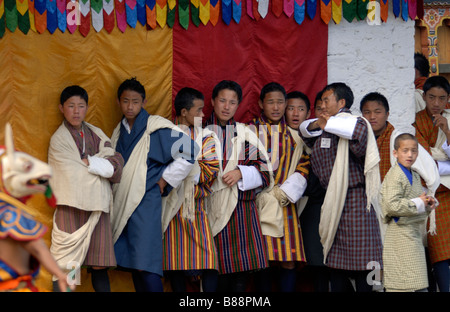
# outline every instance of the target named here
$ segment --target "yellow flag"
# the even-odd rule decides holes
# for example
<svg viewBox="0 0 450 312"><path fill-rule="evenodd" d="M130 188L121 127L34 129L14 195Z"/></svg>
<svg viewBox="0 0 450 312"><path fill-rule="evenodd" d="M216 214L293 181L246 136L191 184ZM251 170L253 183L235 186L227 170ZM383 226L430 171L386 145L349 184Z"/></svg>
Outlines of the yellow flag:
<svg viewBox="0 0 450 312"><path fill-rule="evenodd" d="M210 19L210 1L208 0L200 0L199 9L199 17L203 24L206 25Z"/></svg>
<svg viewBox="0 0 450 312"><path fill-rule="evenodd" d="M342 0L332 0L332 15L333 21L337 24L339 24L342 18Z"/></svg>

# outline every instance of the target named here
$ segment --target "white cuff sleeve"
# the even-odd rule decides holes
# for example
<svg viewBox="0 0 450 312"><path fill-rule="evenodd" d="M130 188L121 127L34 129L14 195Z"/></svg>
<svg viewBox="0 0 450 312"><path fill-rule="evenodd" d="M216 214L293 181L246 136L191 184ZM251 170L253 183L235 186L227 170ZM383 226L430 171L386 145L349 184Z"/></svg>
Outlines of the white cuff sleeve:
<svg viewBox="0 0 450 312"><path fill-rule="evenodd" d="M113 176L114 172L114 168L110 161L106 159L100 157L94 156L88 156L89 165L88 168L88 172L92 174L98 175L105 178L109 178Z"/></svg>
<svg viewBox="0 0 450 312"><path fill-rule="evenodd" d="M296 172L291 175L285 181L280 187L281 190L283 190L291 203L296 203L302 196L307 186L307 181L300 173Z"/></svg>
<svg viewBox="0 0 450 312"><path fill-rule="evenodd" d="M338 116L340 117L335 116L331 116L328 120L324 130L328 132L336 135L345 139L351 139L357 122L357 118L351 117L346 117Z"/></svg>
<svg viewBox="0 0 450 312"><path fill-rule="evenodd" d="M164 171L162 176L165 181L174 188L177 188L190 172L194 164L193 164L182 158L178 158L171 162Z"/></svg>
<svg viewBox="0 0 450 312"><path fill-rule="evenodd" d="M443 149L445 153L446 153L449 158L450 156L450 147L447 142L448 141L445 141L442 146Z"/></svg>
<svg viewBox="0 0 450 312"><path fill-rule="evenodd" d="M238 188L242 191L246 191L254 189L259 187L263 185L262 179L259 171L253 166L246 166L238 165L239 170L240 170L242 175L242 179L237 182L237 184Z"/></svg>
<svg viewBox="0 0 450 312"><path fill-rule="evenodd" d="M425 211L425 204L422 199L418 198L414 198L410 200L413 201L417 208L417 212L418 214L426 212Z"/></svg>
<svg viewBox="0 0 450 312"><path fill-rule="evenodd" d="M439 175L450 175L450 161L437 161L438 171L439 171Z"/></svg>
<svg viewBox="0 0 450 312"><path fill-rule="evenodd" d="M318 130L312 131L307 130L307 128L310 124L318 119L319 118L313 118L315 119L310 119L306 120L300 124L299 129L303 137L308 138L320 136L322 134L322 130Z"/></svg>

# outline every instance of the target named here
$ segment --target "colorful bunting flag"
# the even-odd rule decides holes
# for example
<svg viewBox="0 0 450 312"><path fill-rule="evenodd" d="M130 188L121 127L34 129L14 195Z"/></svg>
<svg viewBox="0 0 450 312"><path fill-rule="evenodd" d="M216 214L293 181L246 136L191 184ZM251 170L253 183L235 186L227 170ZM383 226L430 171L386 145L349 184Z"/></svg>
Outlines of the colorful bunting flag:
<svg viewBox="0 0 450 312"><path fill-rule="evenodd" d="M388 16L388 11L389 5L388 0L381 0L379 1L380 7L380 17L383 22L387 22Z"/></svg>
<svg viewBox="0 0 450 312"><path fill-rule="evenodd" d="M335 24L339 24L342 18L342 0L333 0L331 1L332 11L332 18L335 23Z"/></svg>
<svg viewBox="0 0 450 312"><path fill-rule="evenodd" d="M269 5L269 0L256 0L258 4L257 9L258 7L258 12L261 18L265 18L267 16Z"/></svg>
<svg viewBox="0 0 450 312"><path fill-rule="evenodd" d="M357 2L357 19L362 20L366 18L368 9L368 1L370 0L356 0Z"/></svg>
<svg viewBox="0 0 450 312"><path fill-rule="evenodd" d="M125 2L125 11L126 19L127 23L130 27L135 28L137 24L137 17L136 0L124 0Z"/></svg>
<svg viewBox="0 0 450 312"><path fill-rule="evenodd" d="M28 0L28 7L29 15L30 25L30 29L35 32L36 32L35 21L35 17L34 0Z"/></svg>
<svg viewBox="0 0 450 312"><path fill-rule="evenodd" d="M111 33L114 28L115 24L114 13L114 0L103 0L103 19L104 29L109 33Z"/></svg>
<svg viewBox="0 0 450 312"><path fill-rule="evenodd" d="M47 17L46 0L35 0L35 25L37 32L42 34L47 28Z"/></svg>
<svg viewBox="0 0 450 312"><path fill-rule="evenodd" d="M152 29L156 28L156 0L146 0L146 11L147 21L147 25Z"/></svg>
<svg viewBox="0 0 450 312"><path fill-rule="evenodd" d="M283 0L271 0L272 6L272 11L276 17L280 17L283 11Z"/></svg>
<svg viewBox="0 0 450 312"><path fill-rule="evenodd" d="M393 12L395 17L397 18L400 14L400 0L392 0L393 8Z"/></svg>
<svg viewBox="0 0 450 312"><path fill-rule="evenodd" d="M92 25L95 31L98 32L103 28L103 0L90 0L91 2L91 9Z"/></svg>
<svg viewBox="0 0 450 312"><path fill-rule="evenodd" d="M171 28L173 28L175 20L176 12L176 0L168 0L168 6L167 21L167 25Z"/></svg>
<svg viewBox="0 0 450 312"><path fill-rule="evenodd" d="M205 25L209 22L210 16L210 4L209 0L200 0L199 3L199 17L201 22Z"/></svg>
<svg viewBox="0 0 450 312"><path fill-rule="evenodd" d="M294 17L295 21L299 24L302 24L304 20L305 14L305 9L306 11L305 4L305 0L295 0L294 3Z"/></svg>
<svg viewBox="0 0 450 312"><path fill-rule="evenodd" d="M190 0L191 4L190 8L191 14L191 19L193 24L198 27L200 23L199 12L199 0Z"/></svg>
<svg viewBox="0 0 450 312"><path fill-rule="evenodd" d="M145 4L145 0L136 0L137 17L137 21L142 25L145 26L146 24L146 13Z"/></svg>
<svg viewBox="0 0 450 312"><path fill-rule="evenodd" d="M28 5L28 0L16 0L16 5L18 13L18 28L25 34L27 34L30 28L30 23Z"/></svg>
<svg viewBox="0 0 450 312"><path fill-rule="evenodd" d="M325 24L328 24L331 19L332 14L331 1L332 0L321 0L320 5L321 17Z"/></svg>
<svg viewBox="0 0 450 312"><path fill-rule="evenodd" d="M311 20L313 20L315 16L317 9L317 0L307 0L306 3L306 9L307 13Z"/></svg>
<svg viewBox="0 0 450 312"><path fill-rule="evenodd" d="M67 18L66 9L67 1L65 0L56 0L57 12L57 22L58 26L57 26L60 31L64 33L67 28Z"/></svg>
<svg viewBox="0 0 450 312"><path fill-rule="evenodd" d="M284 0L283 5L283 10L285 14L289 17L291 17L294 12L294 0Z"/></svg>
<svg viewBox="0 0 450 312"><path fill-rule="evenodd" d="M12 32L14 32L18 25L18 14L16 4L16 0L4 0L4 12L6 19L6 27Z"/></svg>
<svg viewBox="0 0 450 312"><path fill-rule="evenodd" d="M79 0L80 20L79 30L82 35L86 37L88 34L90 30L91 21L91 17L90 0Z"/></svg>
<svg viewBox="0 0 450 312"><path fill-rule="evenodd" d="M356 16L356 8L357 0L345 0L342 2L343 12L343 16L348 22L352 22L353 20ZM381 1L383 0L379 0Z"/></svg>
<svg viewBox="0 0 450 312"><path fill-rule="evenodd" d="M231 5L232 0L222 0L221 6L222 8L222 19L226 25L229 25L231 21L232 15L232 3Z"/></svg>
<svg viewBox="0 0 450 312"><path fill-rule="evenodd" d="M242 12L242 4L241 0L233 0L232 3L232 10L233 20L237 23L239 23L241 18Z"/></svg>
<svg viewBox="0 0 450 312"><path fill-rule="evenodd" d="M220 12L220 5L219 0L210 0L210 22L211 22L213 26L215 26L219 20ZM247 0L247 4L249 0Z"/></svg>
<svg viewBox="0 0 450 312"><path fill-rule="evenodd" d="M254 19L258 21L261 17L259 13L259 4L258 0L251 0L252 2L252 15Z"/></svg>
<svg viewBox="0 0 450 312"><path fill-rule="evenodd" d="M167 0L156 0L156 20L160 27L162 28L166 25L167 17Z"/></svg>
<svg viewBox="0 0 450 312"><path fill-rule="evenodd" d="M401 11L401 15L403 20L406 21L408 20L408 0L401 0L401 9L402 7Z"/></svg>
<svg viewBox="0 0 450 312"><path fill-rule="evenodd" d="M189 0L179 0L178 3L178 8L179 22L182 27L187 30L188 29L189 21L189 17L190 13L189 8Z"/></svg>
<svg viewBox="0 0 450 312"><path fill-rule="evenodd" d="M66 9L67 25L67 29L70 33L74 33L78 27L80 23L80 18L79 5L78 1L74 0L67 0Z"/></svg>
<svg viewBox="0 0 450 312"><path fill-rule="evenodd" d="M177 13L180 24L184 29L188 29L190 19L197 28L201 23L206 26L210 22L214 26L218 23L221 13L224 24L229 25L232 19L239 24L242 17L242 0L104 0L0 0L0 39L4 34L7 27L12 33L18 28L26 35L30 29L42 34L46 29L52 34L57 28L64 33L67 29L71 34L78 28L83 36L87 36L91 26L98 32L104 28L108 33L112 33L117 20L117 27L124 33L127 25L135 29L138 21L143 26L147 25L153 29L158 25L162 28L167 24L171 29L174 25ZM280 17L283 11L288 18L293 17L297 24L302 24L306 14L314 20L317 10L317 0L245 0L246 11L250 18L258 20L267 16L269 8L269 1L271 1L271 11L276 17ZM327 25L332 18L336 25L340 23L343 17L349 22L366 18L368 11L368 1L375 1L379 3L380 17L383 22L387 22L389 4L388 0L343 0L320 0L320 17ZM392 6L395 17L400 17L405 21L423 17L423 0L393 0Z"/></svg>
<svg viewBox="0 0 450 312"><path fill-rule="evenodd" d="M415 0L408 0L408 8L409 18L410 16L411 20L415 20L415 19L417 16L417 1Z"/></svg>
<svg viewBox="0 0 450 312"><path fill-rule="evenodd" d="M46 7L47 5L47 28L50 33L53 34L55 30L56 30L58 26L57 11L56 0L47 0Z"/></svg>
<svg viewBox="0 0 450 312"><path fill-rule="evenodd" d="M254 15L253 14L253 1L251 0L246 0L246 9L247 15L251 17L251 19L255 19Z"/></svg>

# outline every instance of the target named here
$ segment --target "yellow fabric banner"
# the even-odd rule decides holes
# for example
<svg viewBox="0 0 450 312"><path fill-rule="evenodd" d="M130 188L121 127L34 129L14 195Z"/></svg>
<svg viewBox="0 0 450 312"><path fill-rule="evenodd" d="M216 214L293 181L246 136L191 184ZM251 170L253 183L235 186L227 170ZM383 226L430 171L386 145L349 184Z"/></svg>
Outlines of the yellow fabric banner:
<svg viewBox="0 0 450 312"><path fill-rule="evenodd" d="M4 145L5 124L11 122L16 148L47 162L47 154L50 138L64 119L58 108L60 92L67 86L77 84L86 89L89 96L89 107L86 120L101 129L109 136L121 118L121 113L117 103L117 88L123 80L135 77L145 86L147 95L147 112L171 119L172 91L172 29L168 27L154 29L150 31L138 24L135 29L128 28L125 36L117 27L109 34L104 30L97 32L91 31L86 38L77 31L73 34L57 31L53 34L46 32L42 34L31 32L25 35L21 32L7 33L0 41L0 145ZM50 247L53 209L47 205L44 196L37 195L28 202L37 219L49 228L44 238ZM110 273L112 291L134 291L130 274L113 270ZM51 276L42 268L38 280L38 286L51 291ZM76 291L92 291L90 275L82 270L82 283Z"/></svg>

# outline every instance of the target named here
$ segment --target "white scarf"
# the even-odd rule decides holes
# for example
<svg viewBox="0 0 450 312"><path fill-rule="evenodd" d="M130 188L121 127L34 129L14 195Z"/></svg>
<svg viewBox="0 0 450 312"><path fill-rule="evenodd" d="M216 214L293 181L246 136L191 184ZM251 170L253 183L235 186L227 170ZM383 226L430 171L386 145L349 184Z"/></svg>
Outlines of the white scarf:
<svg viewBox="0 0 450 312"><path fill-rule="evenodd" d="M265 159L267 163L270 174L270 184L269 189L273 188L273 173L270 159L264 146L255 133L242 123L236 122L237 135L231 140L232 146L232 152L227 164L221 175L216 179L212 186L213 193L207 197L205 202L209 220L211 225L213 236L215 236L226 226L238 202L238 189L236 184L230 187L222 181L222 175L237 168L240 153L245 146L245 141L256 147ZM271 229L274 223L278 222L273 220L278 214L272 210L258 208L261 226L263 233L271 233Z"/></svg>
<svg viewBox="0 0 450 312"><path fill-rule="evenodd" d="M145 194L146 188L147 162L147 157L150 147L150 134L157 130L164 128L169 128L179 132L183 132L182 130L167 119L156 115L149 115L147 123L147 128L139 141L135 146L128 160L123 169L121 182L113 185L114 202L111 217L113 240L114 244L122 232L132 214L141 201ZM162 198L162 210L164 216L166 203L178 202L177 192L171 192L168 196ZM111 140L115 149L120 133L120 122L113 132Z"/></svg>
<svg viewBox="0 0 450 312"><path fill-rule="evenodd" d="M311 153L311 149L307 146L306 145L301 138L297 130L293 129L290 127L288 127L296 143L296 147L295 149L292 157L293 161L290 166L288 173L288 177L289 176L295 172L297 165L298 162L304 150L305 150L308 155L312 154ZM302 196L298 202L296 203L297 213L297 214L299 218L306 205L308 201L308 196Z"/></svg>
<svg viewBox="0 0 450 312"><path fill-rule="evenodd" d="M322 206L319 227L319 233L321 237L321 242L323 246L324 262L326 262L328 253L333 243L345 202L347 193L348 185L349 153L349 140L340 137L337 149L337 153L324 201ZM354 116L348 113L340 113L335 116L345 116L351 118L361 118L366 122L368 131L368 136L364 170L366 183L367 209L369 211L372 203L377 200L381 184L379 169L379 163L380 159L375 137L369 123L365 118ZM379 205L373 205L378 219L381 214Z"/></svg>
<svg viewBox="0 0 450 312"><path fill-rule="evenodd" d="M81 227L71 234L60 230L55 221L56 210L53 219L52 240L50 251L62 270L70 269L72 262L76 262L81 265L83 263L90 244L92 233L100 217L102 212L109 213L112 202L112 195L110 183L107 179L88 173L87 167L80 158L78 149L69 131L63 123L51 138L48 156L48 161L54 173L50 181L52 189L54 190L58 205L66 205L74 207L81 210L92 211L88 221ZM94 156L103 157L113 156L115 153L114 149L108 147L104 147L104 143L110 139L98 128L88 123L83 123L87 126L101 139L99 153ZM76 185L76 188L66 188L68 184Z"/></svg>

